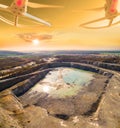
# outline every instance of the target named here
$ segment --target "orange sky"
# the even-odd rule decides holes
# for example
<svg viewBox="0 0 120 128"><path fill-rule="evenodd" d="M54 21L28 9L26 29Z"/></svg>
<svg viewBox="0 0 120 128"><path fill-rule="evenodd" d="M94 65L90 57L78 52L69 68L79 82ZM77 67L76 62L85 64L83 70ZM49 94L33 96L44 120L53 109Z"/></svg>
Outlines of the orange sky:
<svg viewBox="0 0 120 128"><path fill-rule="evenodd" d="M85 9L100 7L104 6L105 1L103 0L50 0L31 0L31 2L33 2L45 4L51 4L60 5L64 6L64 8L52 9L36 9L28 8L28 13L29 13L36 16L41 18L51 23L52 23L52 27L47 27L42 25L38 25L27 19L21 18L20 19L19 23L22 24L28 25L29 23L29 26L24 27L20 28L13 26L11 26L7 24L0 21L0 49L3 50L18 50L22 51L41 50L103 50L120 49L120 25L116 25L116 26L103 29L98 29L94 30L90 29L86 29L78 26L82 23L93 20L99 18L104 17L104 11L86 11ZM21 39L18 35L20 34L29 36L32 33L34 33L34 37L36 40L38 35L42 36L43 35L50 35L53 37L50 39L44 39L42 41L40 37L40 41L38 45L33 45L32 40L31 41L27 41L22 38ZM2 11L0 11L0 15L4 16L12 21L13 19L12 15ZM0 4L10 5L11 1L13 0L0 0ZM104 24L104 22L100 22L99 24Z"/></svg>

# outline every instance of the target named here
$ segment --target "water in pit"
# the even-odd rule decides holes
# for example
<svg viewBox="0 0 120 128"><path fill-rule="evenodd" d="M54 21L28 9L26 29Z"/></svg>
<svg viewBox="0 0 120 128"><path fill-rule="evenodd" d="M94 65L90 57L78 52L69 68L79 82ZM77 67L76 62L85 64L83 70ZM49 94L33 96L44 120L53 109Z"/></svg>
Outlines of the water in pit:
<svg viewBox="0 0 120 128"><path fill-rule="evenodd" d="M49 72L44 79L38 82L29 92L29 94L42 93L40 92L45 93L49 94L47 95L49 96L63 98L67 96L72 96L76 94L78 93L76 92L79 92L82 87L87 85L91 82L90 81L94 79L93 74L94 76L94 73L83 70L72 68L58 68L54 69L55 70Z"/></svg>

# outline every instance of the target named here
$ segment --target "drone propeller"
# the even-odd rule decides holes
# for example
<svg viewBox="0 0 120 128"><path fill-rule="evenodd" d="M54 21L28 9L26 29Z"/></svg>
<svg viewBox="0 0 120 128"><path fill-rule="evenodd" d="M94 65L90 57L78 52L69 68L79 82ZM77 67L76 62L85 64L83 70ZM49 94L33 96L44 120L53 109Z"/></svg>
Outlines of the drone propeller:
<svg viewBox="0 0 120 128"><path fill-rule="evenodd" d="M23 25L18 24L18 17L15 17L15 22L12 21L7 19L0 15L0 20L3 21L3 22L13 26L15 25L16 26L20 26L18 27L23 26ZM37 21L48 26L51 26L51 24L41 19L31 15L27 13L24 13L23 16L24 16L35 21Z"/></svg>
<svg viewBox="0 0 120 128"><path fill-rule="evenodd" d="M8 6L1 4L0 5L0 10L4 11L9 12Z"/></svg>
<svg viewBox="0 0 120 128"><path fill-rule="evenodd" d="M48 26L51 26L51 24L37 17L31 15L27 13L23 13L21 16L23 15L24 16L35 21L39 22ZM18 23L18 16L15 16L15 21L13 22L1 16L0 15L0 20L10 25L20 26ZM30 1L30 3L33 8L33 4L35 8L42 7L40 8L48 7L52 7L50 8L55 7L53 8L58 7L59 7L61 6L56 6L50 5L52 6L40 4L31 3ZM0 5L0 10L9 12L10 14L11 12L8 6L1 4Z"/></svg>
<svg viewBox="0 0 120 128"><path fill-rule="evenodd" d="M105 18L107 17L102 17L104 18L101 18L91 21L81 24L80 26L84 27L86 25L100 21L107 19Z"/></svg>
<svg viewBox="0 0 120 128"><path fill-rule="evenodd" d="M63 6L52 5L42 4L35 3L31 2L28 2L27 6L33 8L63 8Z"/></svg>
<svg viewBox="0 0 120 128"><path fill-rule="evenodd" d="M24 13L23 16L24 16L35 21L37 21L48 26L52 26L51 25L50 23L43 20L39 18L34 16L27 13Z"/></svg>
<svg viewBox="0 0 120 128"><path fill-rule="evenodd" d="M81 27L88 29L98 29L107 28L111 26L116 26L114 25L120 24L120 21L117 22L112 24L113 20L113 18L109 23L109 25L105 26L95 27L83 26Z"/></svg>
<svg viewBox="0 0 120 128"><path fill-rule="evenodd" d="M8 7L8 6L1 4L0 5L0 9L7 9Z"/></svg>
<svg viewBox="0 0 120 128"><path fill-rule="evenodd" d="M11 21L1 16L0 15L0 20L10 25L14 25L14 22Z"/></svg>
<svg viewBox="0 0 120 128"><path fill-rule="evenodd" d="M7 24L12 25L10 26L14 26L16 24L10 20L7 19L1 16L0 15L0 20ZM35 27L35 25L27 25L17 24L17 26L21 28L21 27L25 27L23 28L28 27L30 28L31 27ZM38 25L37 24L37 26L38 26ZM42 25L41 26L42 28Z"/></svg>
<svg viewBox="0 0 120 128"><path fill-rule="evenodd" d="M87 29L100 29L100 28L105 28L116 25L120 23L120 21L116 22L116 23L113 23L113 20L114 20L113 16L110 16L110 17L106 18L107 17L100 18L92 21L87 22L80 25L80 27L87 28ZM107 26L101 26L101 27L89 27L89 26L85 26L91 24L92 23L98 22L103 20L109 19L110 21L109 21L109 24ZM120 15L120 13L117 14L116 17ZM113 24L112 23L113 23Z"/></svg>
<svg viewBox="0 0 120 128"><path fill-rule="evenodd" d="M34 8L63 8L63 6L51 5L44 4L40 4L29 2L28 2L26 6L28 6ZM33 20L48 26L51 26L51 24L39 18L34 16L27 13L26 12L25 10L24 13L22 11L21 16L23 16ZM14 24L16 27L18 24L18 14L17 16L15 12L15 20L13 24L12 20L10 23L10 20L8 20L2 17L0 17L0 21L1 20L6 23L12 25ZM10 8L11 7L1 4L0 5L0 10L6 11L11 13ZM19 3L18 4L19 6Z"/></svg>
<svg viewBox="0 0 120 128"><path fill-rule="evenodd" d="M0 20L4 22L5 23L10 24L8 25L14 26L15 23L12 21L5 18L1 16L0 15ZM17 24L17 26L22 27L28 27L25 25Z"/></svg>
<svg viewBox="0 0 120 128"><path fill-rule="evenodd" d="M100 11L104 10L104 7L100 7L98 8L86 9L84 10L89 11Z"/></svg>
<svg viewBox="0 0 120 128"><path fill-rule="evenodd" d="M83 28L90 29L98 29L107 28L111 26L116 26L114 25L120 24L120 21L119 21L115 23L114 23L109 26L110 25L106 26L97 27L93 27L83 26Z"/></svg>

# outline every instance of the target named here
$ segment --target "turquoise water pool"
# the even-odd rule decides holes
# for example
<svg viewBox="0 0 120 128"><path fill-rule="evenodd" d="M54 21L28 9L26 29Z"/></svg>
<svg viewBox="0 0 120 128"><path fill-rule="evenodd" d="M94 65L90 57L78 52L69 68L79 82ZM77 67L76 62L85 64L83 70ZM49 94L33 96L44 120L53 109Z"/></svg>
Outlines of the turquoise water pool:
<svg viewBox="0 0 120 128"><path fill-rule="evenodd" d="M38 82L30 91L30 93L38 92L41 93L41 92L46 93L49 95L47 96L58 97L63 97L70 96L74 95L81 90L83 86L87 86L90 82L90 81L94 79L93 74L94 76L94 73L78 69L70 68L58 68L54 69L55 70L49 72L44 79Z"/></svg>

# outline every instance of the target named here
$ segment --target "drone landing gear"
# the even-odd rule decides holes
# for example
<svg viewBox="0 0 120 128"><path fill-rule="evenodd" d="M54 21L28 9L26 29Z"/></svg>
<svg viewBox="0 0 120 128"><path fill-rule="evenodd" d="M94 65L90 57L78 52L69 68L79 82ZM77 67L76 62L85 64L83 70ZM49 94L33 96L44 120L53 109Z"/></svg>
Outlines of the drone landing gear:
<svg viewBox="0 0 120 128"><path fill-rule="evenodd" d="M15 20L14 25L17 26L18 22L18 16L15 16Z"/></svg>

